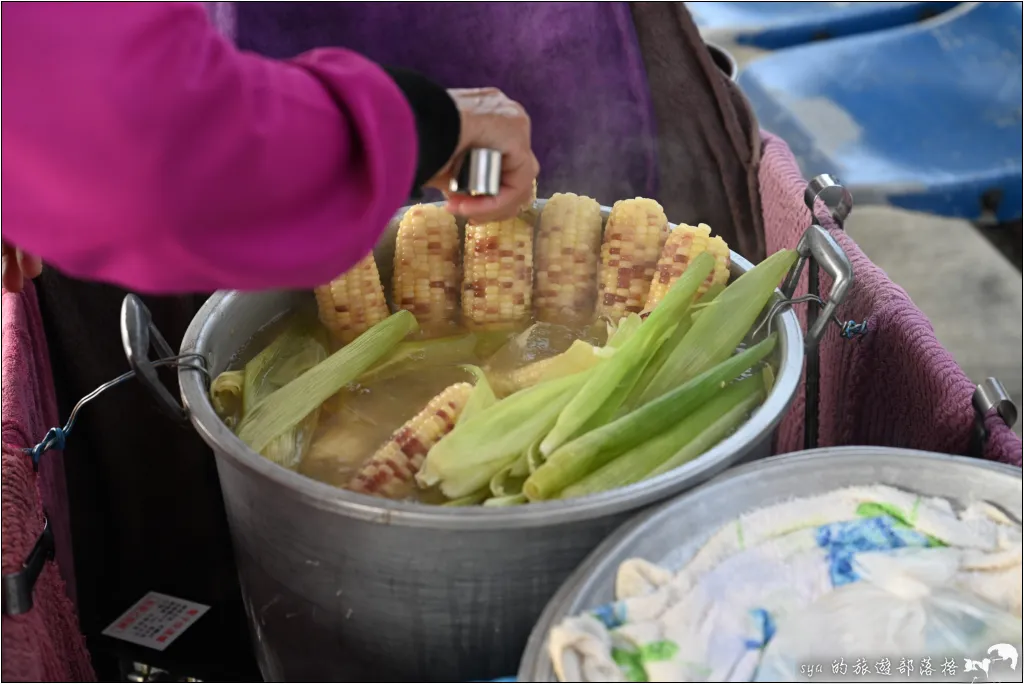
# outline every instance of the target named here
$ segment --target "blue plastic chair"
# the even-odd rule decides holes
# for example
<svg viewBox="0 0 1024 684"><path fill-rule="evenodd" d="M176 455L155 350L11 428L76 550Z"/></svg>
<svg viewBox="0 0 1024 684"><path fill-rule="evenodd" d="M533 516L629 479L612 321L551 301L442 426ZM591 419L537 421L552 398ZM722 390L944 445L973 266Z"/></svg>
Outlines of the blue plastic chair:
<svg viewBox="0 0 1024 684"><path fill-rule="evenodd" d="M726 33L739 44L753 46L768 50L775 50L823 39L840 37L890 28L923 20L955 7L957 3L943 2L689 2L687 6L699 27L704 30Z"/></svg>
<svg viewBox="0 0 1024 684"><path fill-rule="evenodd" d="M751 63L738 80L757 113L761 126L787 140L808 178L824 172L837 174L859 203L886 203L907 209L974 220L983 218L1006 222L1022 217L1022 81L1021 2L965 4L953 11L922 24L784 50Z"/></svg>

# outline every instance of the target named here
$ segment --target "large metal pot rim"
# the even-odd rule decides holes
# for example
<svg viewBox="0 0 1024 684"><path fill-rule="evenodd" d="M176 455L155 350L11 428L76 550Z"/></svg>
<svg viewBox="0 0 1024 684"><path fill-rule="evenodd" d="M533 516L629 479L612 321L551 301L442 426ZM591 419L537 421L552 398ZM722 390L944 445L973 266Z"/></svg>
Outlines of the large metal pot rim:
<svg viewBox="0 0 1024 684"><path fill-rule="evenodd" d="M282 485L307 504L371 522L448 529L497 529L543 527L610 515L665 499L681 491L680 483L708 479L734 464L745 453L738 447L756 441L759 435L770 434L781 420L793 399L801 377L803 362L803 334L794 311L788 310L775 315L775 327L786 342L773 389L766 400L740 429L697 459L661 476L608 492L572 500L544 502L505 508L466 507L454 508L390 501L354 493L320 482L279 466L256 454L230 431L213 410L204 381L200 374L179 368L178 376L182 398L193 425L209 444L226 456L233 467L246 470ZM245 294L235 291L220 291L210 297L189 325L182 342L181 353L203 353L207 345L210 326L231 302ZM732 251L732 262L746 271L753 267L748 260ZM602 207L605 216L610 208Z"/></svg>

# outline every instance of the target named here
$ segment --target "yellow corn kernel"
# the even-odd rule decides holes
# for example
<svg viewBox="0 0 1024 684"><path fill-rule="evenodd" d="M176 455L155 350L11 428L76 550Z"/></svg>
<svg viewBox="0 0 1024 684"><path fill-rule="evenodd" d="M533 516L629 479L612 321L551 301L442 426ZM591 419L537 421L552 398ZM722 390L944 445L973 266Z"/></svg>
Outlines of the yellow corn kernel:
<svg viewBox="0 0 1024 684"><path fill-rule="evenodd" d="M538 321L563 322L568 319L589 320L593 314L597 290L598 254L601 246L602 222L600 205L594 199L569 193L559 193L552 196L543 209L536 238L536 279L534 293L534 308Z"/></svg>
<svg viewBox="0 0 1024 684"><path fill-rule="evenodd" d="M430 449L445 435L453 429L473 389L473 385L466 383L457 383L447 388L435 397L415 416L400 427L392 436L360 469L349 483L348 488L356 492L393 499L400 499L409 496L413 492L415 475L421 467Z"/></svg>
<svg viewBox="0 0 1024 684"><path fill-rule="evenodd" d="M533 227L518 217L504 221L479 224L471 223L467 225L465 239L462 308L464 321L471 326L481 328L499 328L511 326L529 317L531 310L533 271Z"/></svg>
<svg viewBox="0 0 1024 684"><path fill-rule="evenodd" d="M314 292L317 300L320 320L336 340L345 345L390 315L375 261L371 252L353 267L327 284L315 288Z"/></svg>
<svg viewBox="0 0 1024 684"><path fill-rule="evenodd" d="M671 286L684 272L694 257L703 252L708 251L715 257L714 270L698 289L694 299L700 298L712 285L725 285L729 279L730 251L724 240L718 236L711 236L710 227L702 223L695 227L683 224L678 225L670 234L664 245L648 295L645 310L650 311L660 302Z"/></svg>
<svg viewBox="0 0 1024 684"><path fill-rule="evenodd" d="M410 208L399 223L395 245L393 280L393 300L396 307L410 311L425 330L442 328L454 321L457 313L459 268L459 231L454 217L442 207L430 204L420 204Z"/></svg>
<svg viewBox="0 0 1024 684"><path fill-rule="evenodd" d="M636 198L616 202L610 213L604 233L598 281L597 314L608 318L614 322L631 312L640 313L644 308L657 263L668 234L668 221L661 205L652 199Z"/></svg>

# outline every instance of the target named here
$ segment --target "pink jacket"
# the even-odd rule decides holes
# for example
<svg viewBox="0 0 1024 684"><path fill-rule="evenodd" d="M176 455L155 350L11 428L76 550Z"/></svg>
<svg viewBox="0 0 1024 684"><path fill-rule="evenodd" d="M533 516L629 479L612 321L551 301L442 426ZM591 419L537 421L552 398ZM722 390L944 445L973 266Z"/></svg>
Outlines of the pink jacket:
<svg viewBox="0 0 1024 684"><path fill-rule="evenodd" d="M238 50L217 32L201 5L189 3L5 3L2 10L2 222L4 239L74 277L105 281L144 293L210 291L221 288L311 287L337 276L370 250L390 216L409 197L418 158L415 117L400 89L380 67L344 49L318 49L282 63Z"/></svg>

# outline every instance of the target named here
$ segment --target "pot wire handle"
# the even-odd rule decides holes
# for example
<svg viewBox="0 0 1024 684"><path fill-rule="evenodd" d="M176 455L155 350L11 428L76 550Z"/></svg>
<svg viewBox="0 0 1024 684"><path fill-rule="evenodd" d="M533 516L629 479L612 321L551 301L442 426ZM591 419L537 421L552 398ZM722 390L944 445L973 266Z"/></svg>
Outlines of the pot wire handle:
<svg viewBox="0 0 1024 684"><path fill-rule="evenodd" d="M195 363L186 364L209 375L205 365L205 360L200 354L175 355L167 341L153 323L150 311L135 294L127 294L123 301L121 312L121 337L126 357L134 375L155 397L160 408L173 420L186 423L189 417L188 411L179 401L175 400L167 388L160 380L156 371L157 366L178 365L187 357ZM152 348L157 352L157 358L152 360L150 354Z"/></svg>

